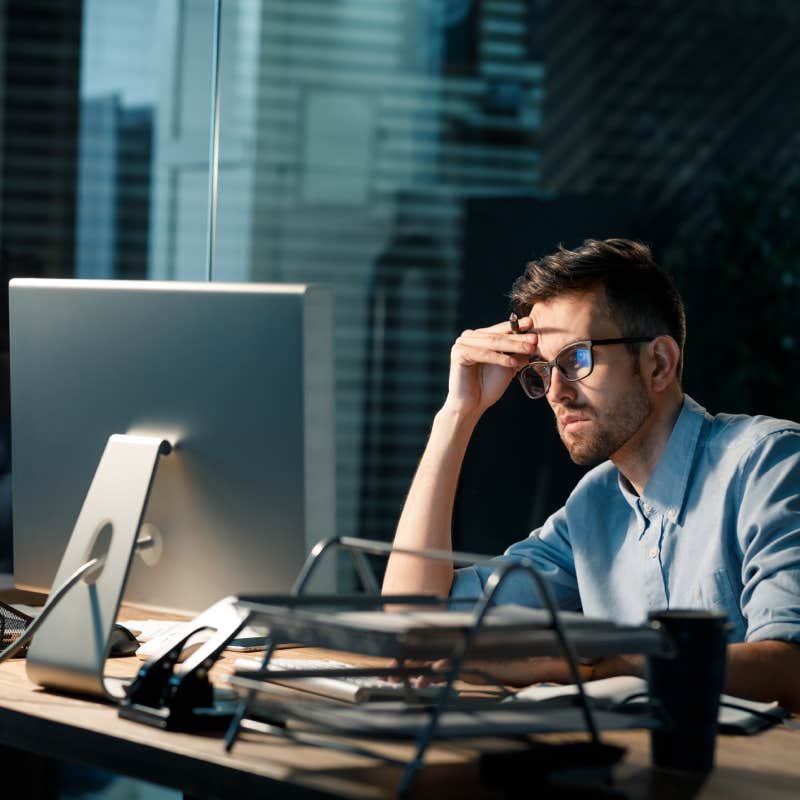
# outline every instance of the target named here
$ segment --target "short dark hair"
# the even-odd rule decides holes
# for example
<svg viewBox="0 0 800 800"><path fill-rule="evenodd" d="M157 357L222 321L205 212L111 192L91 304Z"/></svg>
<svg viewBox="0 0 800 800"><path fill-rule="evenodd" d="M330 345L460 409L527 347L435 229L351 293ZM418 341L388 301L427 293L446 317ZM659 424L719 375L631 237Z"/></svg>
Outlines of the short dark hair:
<svg viewBox="0 0 800 800"><path fill-rule="evenodd" d="M511 293L512 308L520 317L529 314L534 304L567 294L590 291L600 288L604 290L609 312L624 336L642 336L669 335L678 343L681 354L677 374L679 381L682 373L686 326L683 302L669 274L658 265L647 245L629 239L614 238L603 240L588 239L574 251L560 245L556 252L527 264L524 273L514 282Z"/></svg>

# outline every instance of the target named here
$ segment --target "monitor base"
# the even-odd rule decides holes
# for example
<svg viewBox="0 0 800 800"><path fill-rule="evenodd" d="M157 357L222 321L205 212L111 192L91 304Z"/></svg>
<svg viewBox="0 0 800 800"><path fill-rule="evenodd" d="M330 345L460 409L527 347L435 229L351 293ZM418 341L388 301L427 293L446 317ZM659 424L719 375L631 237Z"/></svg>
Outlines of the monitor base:
<svg viewBox="0 0 800 800"><path fill-rule="evenodd" d="M86 562L96 557L101 560L100 565L76 584L49 613L29 647L26 664L27 676L34 682L47 688L99 697L114 702L120 701L115 688L107 685L103 675L104 664L109 652L110 640L138 538L144 512L160 455L167 455L172 449L170 443L163 438L114 434L110 437L101 458L53 582L54 589L60 586Z"/></svg>

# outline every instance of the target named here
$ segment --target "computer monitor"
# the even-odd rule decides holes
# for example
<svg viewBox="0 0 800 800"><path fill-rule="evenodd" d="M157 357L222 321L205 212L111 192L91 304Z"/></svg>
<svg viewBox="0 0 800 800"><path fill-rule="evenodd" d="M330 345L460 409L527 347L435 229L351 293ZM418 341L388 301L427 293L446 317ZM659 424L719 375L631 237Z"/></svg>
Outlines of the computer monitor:
<svg viewBox="0 0 800 800"><path fill-rule="evenodd" d="M126 601L161 610L196 613L229 593L289 591L311 545L334 534L334 449L331 296L324 287L305 285L18 279L10 283L14 576L18 588L48 591L105 446L111 434L142 434L169 439L175 450L159 460L143 519L161 532L161 555L153 566L134 556L124 596Z"/></svg>

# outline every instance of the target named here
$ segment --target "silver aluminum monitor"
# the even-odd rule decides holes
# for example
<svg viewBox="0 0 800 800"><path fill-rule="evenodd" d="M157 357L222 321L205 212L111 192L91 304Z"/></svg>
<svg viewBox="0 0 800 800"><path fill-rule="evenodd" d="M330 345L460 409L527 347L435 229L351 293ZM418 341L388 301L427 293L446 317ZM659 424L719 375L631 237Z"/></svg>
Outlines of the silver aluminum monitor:
<svg viewBox="0 0 800 800"><path fill-rule="evenodd" d="M127 601L158 609L196 613L226 595L247 592L285 592L291 586L311 545L334 534L333 378L331 297L323 287L301 285L16 279L10 284L14 553L15 584L20 588L48 591L103 451L111 434L143 434L165 438L175 445L172 453L160 459L143 520L160 531L163 551L154 566L135 557L124 596Z"/></svg>

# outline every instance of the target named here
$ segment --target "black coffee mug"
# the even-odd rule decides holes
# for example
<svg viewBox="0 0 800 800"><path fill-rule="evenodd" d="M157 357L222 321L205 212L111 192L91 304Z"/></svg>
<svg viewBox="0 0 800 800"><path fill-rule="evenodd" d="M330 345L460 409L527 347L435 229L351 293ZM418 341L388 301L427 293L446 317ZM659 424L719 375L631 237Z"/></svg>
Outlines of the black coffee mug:
<svg viewBox="0 0 800 800"><path fill-rule="evenodd" d="M720 696L725 678L727 633L730 627L724 614L702 610L670 610L650 613L650 624L661 627L669 636L675 647L674 657L650 656L647 662L649 691L652 699L661 705L666 716L664 728L651 732L651 753L654 766L703 773L713 769Z"/></svg>

